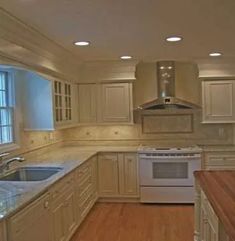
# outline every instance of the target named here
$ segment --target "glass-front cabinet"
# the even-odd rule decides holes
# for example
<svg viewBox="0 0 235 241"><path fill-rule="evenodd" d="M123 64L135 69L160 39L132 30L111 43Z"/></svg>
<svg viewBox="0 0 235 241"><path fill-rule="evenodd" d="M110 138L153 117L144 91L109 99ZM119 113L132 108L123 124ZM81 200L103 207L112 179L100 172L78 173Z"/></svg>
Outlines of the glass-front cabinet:
<svg viewBox="0 0 235 241"><path fill-rule="evenodd" d="M56 123L60 123L71 122L72 120L72 100L71 85L72 84L59 81L54 81L54 103L55 119Z"/></svg>

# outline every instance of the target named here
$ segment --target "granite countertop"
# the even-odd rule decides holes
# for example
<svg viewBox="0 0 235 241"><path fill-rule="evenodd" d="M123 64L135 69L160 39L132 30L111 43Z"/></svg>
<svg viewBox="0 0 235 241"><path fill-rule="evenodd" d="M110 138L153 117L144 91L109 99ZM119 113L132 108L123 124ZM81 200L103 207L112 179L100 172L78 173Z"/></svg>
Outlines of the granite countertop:
<svg viewBox="0 0 235 241"><path fill-rule="evenodd" d="M48 179L42 181L30 182L20 182L0 181L0 221L5 219L10 216L24 207L29 203L34 200L40 195L48 190L48 188L80 165L87 160L93 156L100 152L136 152L138 148L137 146L124 147L106 146L88 146L84 147L78 146L61 146L43 153L32 152L31 154L25 155L26 159L20 166L51 166L62 167L63 169L59 172Z"/></svg>
<svg viewBox="0 0 235 241"><path fill-rule="evenodd" d="M235 191L234 187L235 183L235 171L196 171L194 174L196 179L199 183L202 189L206 195L210 203L219 219L222 223L227 234L231 240L235 240Z"/></svg>

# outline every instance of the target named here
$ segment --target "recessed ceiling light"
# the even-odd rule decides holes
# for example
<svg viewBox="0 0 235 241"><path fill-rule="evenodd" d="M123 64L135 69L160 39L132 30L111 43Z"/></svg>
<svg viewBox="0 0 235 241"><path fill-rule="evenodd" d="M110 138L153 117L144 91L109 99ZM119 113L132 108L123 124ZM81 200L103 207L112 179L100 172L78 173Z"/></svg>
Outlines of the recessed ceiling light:
<svg viewBox="0 0 235 241"><path fill-rule="evenodd" d="M124 60L132 59L132 56L124 55L126 56L121 56L120 58Z"/></svg>
<svg viewBox="0 0 235 241"><path fill-rule="evenodd" d="M217 57L223 55L221 53L217 52L213 52L208 55L212 57Z"/></svg>
<svg viewBox="0 0 235 241"><path fill-rule="evenodd" d="M176 36L169 36L171 37L168 37L167 36L166 41L171 42L177 42L182 40L182 37Z"/></svg>
<svg viewBox="0 0 235 241"><path fill-rule="evenodd" d="M74 43L75 45L80 46L88 46L90 43L87 41L78 41Z"/></svg>

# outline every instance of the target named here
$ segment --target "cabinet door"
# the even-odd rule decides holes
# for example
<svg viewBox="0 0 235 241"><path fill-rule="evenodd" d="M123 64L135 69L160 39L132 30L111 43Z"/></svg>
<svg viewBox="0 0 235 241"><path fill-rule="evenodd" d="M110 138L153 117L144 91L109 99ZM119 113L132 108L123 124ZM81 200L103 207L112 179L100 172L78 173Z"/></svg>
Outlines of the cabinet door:
<svg viewBox="0 0 235 241"><path fill-rule="evenodd" d="M98 180L99 190L99 194L101 197L110 196L116 196L119 194L118 179L118 158L117 154L100 154L98 158Z"/></svg>
<svg viewBox="0 0 235 241"><path fill-rule="evenodd" d="M57 126L63 126L71 124L77 119L76 115L76 111L74 111L74 103L75 93L74 88L75 90L77 86L67 82L58 81L54 81L54 90L53 88L54 94L54 110L55 122Z"/></svg>
<svg viewBox="0 0 235 241"><path fill-rule="evenodd" d="M119 177L120 191L120 195L125 196L138 196L138 180L137 165L137 161L136 154L132 153L128 153L124 154L119 154Z"/></svg>
<svg viewBox="0 0 235 241"><path fill-rule="evenodd" d="M219 220L215 213L206 196L202 191L201 196L201 240L204 241L219 241Z"/></svg>
<svg viewBox="0 0 235 241"><path fill-rule="evenodd" d="M63 211L64 205L62 198L60 203L59 201L57 204L57 205L54 206L52 210L52 214L53 230L54 237L53 241L64 241L66 237L66 231L64 227L64 224L63 219L64 215Z"/></svg>
<svg viewBox="0 0 235 241"><path fill-rule="evenodd" d="M116 84L102 84L101 97L101 104L100 108L101 114L101 121L104 122L131 122L132 120L132 108L131 110L132 102L132 97L131 84L127 83L120 83Z"/></svg>
<svg viewBox="0 0 235 241"><path fill-rule="evenodd" d="M79 110L79 122L84 123L89 123L96 122L96 112L97 94L96 85L94 84L80 84L78 88L79 88L79 96L78 100Z"/></svg>
<svg viewBox="0 0 235 241"><path fill-rule="evenodd" d="M234 123L235 121L235 106L233 103L235 99L235 82L234 80L231 80L227 81L206 81L202 82L203 100L203 123Z"/></svg>
<svg viewBox="0 0 235 241"><path fill-rule="evenodd" d="M49 195L43 195L43 196L9 219L8 228L9 240L14 241L52 241L52 235L51 222L49 208Z"/></svg>
<svg viewBox="0 0 235 241"><path fill-rule="evenodd" d="M65 231L67 235L66 236L66 237L71 234L76 226L76 209L75 192L72 190L65 195L65 196L63 212L64 228Z"/></svg>

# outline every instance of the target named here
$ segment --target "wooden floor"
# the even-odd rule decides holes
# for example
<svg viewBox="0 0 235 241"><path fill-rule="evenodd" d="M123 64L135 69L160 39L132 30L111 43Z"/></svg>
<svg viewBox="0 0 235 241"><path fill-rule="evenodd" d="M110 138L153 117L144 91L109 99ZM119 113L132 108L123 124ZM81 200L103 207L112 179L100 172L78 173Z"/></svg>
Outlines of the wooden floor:
<svg viewBox="0 0 235 241"><path fill-rule="evenodd" d="M73 237L71 241L193 241L193 206L189 205L152 205L127 203L123 204L114 203L99 203L94 206L92 210Z"/></svg>

